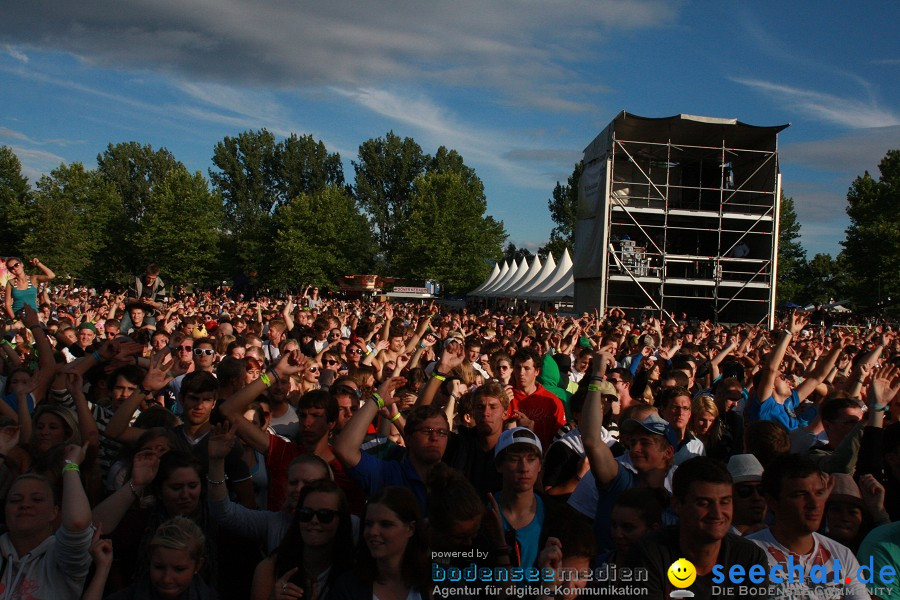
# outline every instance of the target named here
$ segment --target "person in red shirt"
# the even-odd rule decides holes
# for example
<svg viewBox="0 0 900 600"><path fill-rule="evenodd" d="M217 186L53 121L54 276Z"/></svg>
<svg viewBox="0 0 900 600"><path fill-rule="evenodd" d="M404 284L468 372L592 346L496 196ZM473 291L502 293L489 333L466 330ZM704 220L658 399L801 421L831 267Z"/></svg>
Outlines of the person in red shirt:
<svg viewBox="0 0 900 600"><path fill-rule="evenodd" d="M519 425L529 427L539 438L543 447L548 449L554 435L560 427L566 424L565 411L561 400L536 381L540 373L541 357L535 349L528 347L518 350L513 358L513 397L509 405L508 418L516 419Z"/></svg>

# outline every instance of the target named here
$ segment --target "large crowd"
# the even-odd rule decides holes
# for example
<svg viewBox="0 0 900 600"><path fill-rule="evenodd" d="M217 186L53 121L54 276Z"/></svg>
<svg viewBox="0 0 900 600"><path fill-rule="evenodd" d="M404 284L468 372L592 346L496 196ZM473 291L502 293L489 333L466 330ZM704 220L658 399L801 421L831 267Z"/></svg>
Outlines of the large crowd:
<svg viewBox="0 0 900 600"><path fill-rule="evenodd" d="M0 599L351 599L412 600L436 597L565 598L584 596L668 598L682 587L699 597L742 594L786 598L900 598L896 577L900 562L900 339L886 326L832 328L815 314L790 313L771 330L750 324L725 325L611 311L568 316L551 309L535 311L327 298L307 285L295 295L246 297L226 290L171 294L153 264L122 293L61 285L48 265L6 258L0 416L0 496L5 504L0 541ZM683 557L691 564L690 579L680 579L673 564ZM640 588L632 594L609 585L631 581ZM855 576L862 564L877 576L869 582Z"/></svg>

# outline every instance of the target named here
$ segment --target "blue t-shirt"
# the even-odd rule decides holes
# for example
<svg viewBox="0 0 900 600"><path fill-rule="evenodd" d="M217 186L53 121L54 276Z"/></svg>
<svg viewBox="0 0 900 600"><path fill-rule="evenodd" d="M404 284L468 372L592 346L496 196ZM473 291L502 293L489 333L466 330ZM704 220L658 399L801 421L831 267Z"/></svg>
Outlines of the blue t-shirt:
<svg viewBox="0 0 900 600"><path fill-rule="evenodd" d="M9 407L10 406L13 411L18 412L18 404L16 396L14 393L10 393L3 398ZM35 409L34 402L34 398L32 394L28 394L27 399L27 405L29 414L33 414Z"/></svg>
<svg viewBox="0 0 900 600"><path fill-rule="evenodd" d="M501 510L501 516L505 533L515 532L515 548L511 543L510 552L517 554L518 565L524 568L535 567L540 550L540 538L545 516L544 504L540 496L536 496L536 509L535 516L529 524L519 530L514 530ZM501 491L493 495L500 505Z"/></svg>
<svg viewBox="0 0 900 600"><path fill-rule="evenodd" d="M768 420L781 423L790 431L807 425L818 414L814 406L800 414L796 412L801 403L796 389L794 389L783 404L778 403L772 395L761 403L756 398L752 398L748 403L745 411L745 415L748 423L760 420Z"/></svg>

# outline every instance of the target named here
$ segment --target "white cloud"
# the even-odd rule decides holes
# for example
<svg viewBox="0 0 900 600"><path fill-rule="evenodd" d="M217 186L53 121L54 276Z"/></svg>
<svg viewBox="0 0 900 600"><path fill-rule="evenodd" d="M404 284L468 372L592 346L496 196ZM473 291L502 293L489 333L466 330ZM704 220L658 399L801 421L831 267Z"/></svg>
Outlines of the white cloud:
<svg viewBox="0 0 900 600"><path fill-rule="evenodd" d="M180 0L144 0L129 4L108 0L87 0L76 3L56 3L38 0L6 5L0 24L0 36L22 47L70 52L90 64L171 74L190 80L291 89L327 85L349 88L416 82L498 89L507 102L552 110L585 111L591 97L570 70L574 63L595 52L606 31L650 28L673 22L676 6L662 0L458 0L454 2L424 2L408 0L301 2L294 0L200 0L188 4Z"/></svg>
<svg viewBox="0 0 900 600"><path fill-rule="evenodd" d="M7 54L16 60L23 63L28 63L29 59L27 55L15 48L9 44L4 44L3 49Z"/></svg>
<svg viewBox="0 0 900 600"><path fill-rule="evenodd" d="M834 138L789 144L781 148L779 153L782 164L797 164L825 171L838 172L847 177L847 187L850 180L867 170L871 173L877 173L877 166L888 151L900 147L900 125L856 130L845 136Z"/></svg>
<svg viewBox="0 0 900 600"><path fill-rule="evenodd" d="M875 101L868 102L840 97L811 90L807 90L765 81L752 79L733 78L733 81L764 93L775 98L792 110L813 118L830 123L853 128L863 128L886 127L900 125L900 117L889 110L879 107Z"/></svg>

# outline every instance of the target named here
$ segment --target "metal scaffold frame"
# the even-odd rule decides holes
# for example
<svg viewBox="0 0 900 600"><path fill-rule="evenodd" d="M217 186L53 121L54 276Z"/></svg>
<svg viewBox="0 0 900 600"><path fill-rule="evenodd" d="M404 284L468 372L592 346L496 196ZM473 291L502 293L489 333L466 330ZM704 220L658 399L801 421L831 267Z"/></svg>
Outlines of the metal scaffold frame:
<svg viewBox="0 0 900 600"><path fill-rule="evenodd" d="M682 115L665 119L646 119L623 112L585 151L587 182L579 186L579 213L576 227L575 260L576 311L612 307L653 312L668 320L683 312L691 318L709 318L717 322L754 322L773 324L777 266L779 202L781 189L776 136L785 126L764 128L747 125L731 120Z"/></svg>

